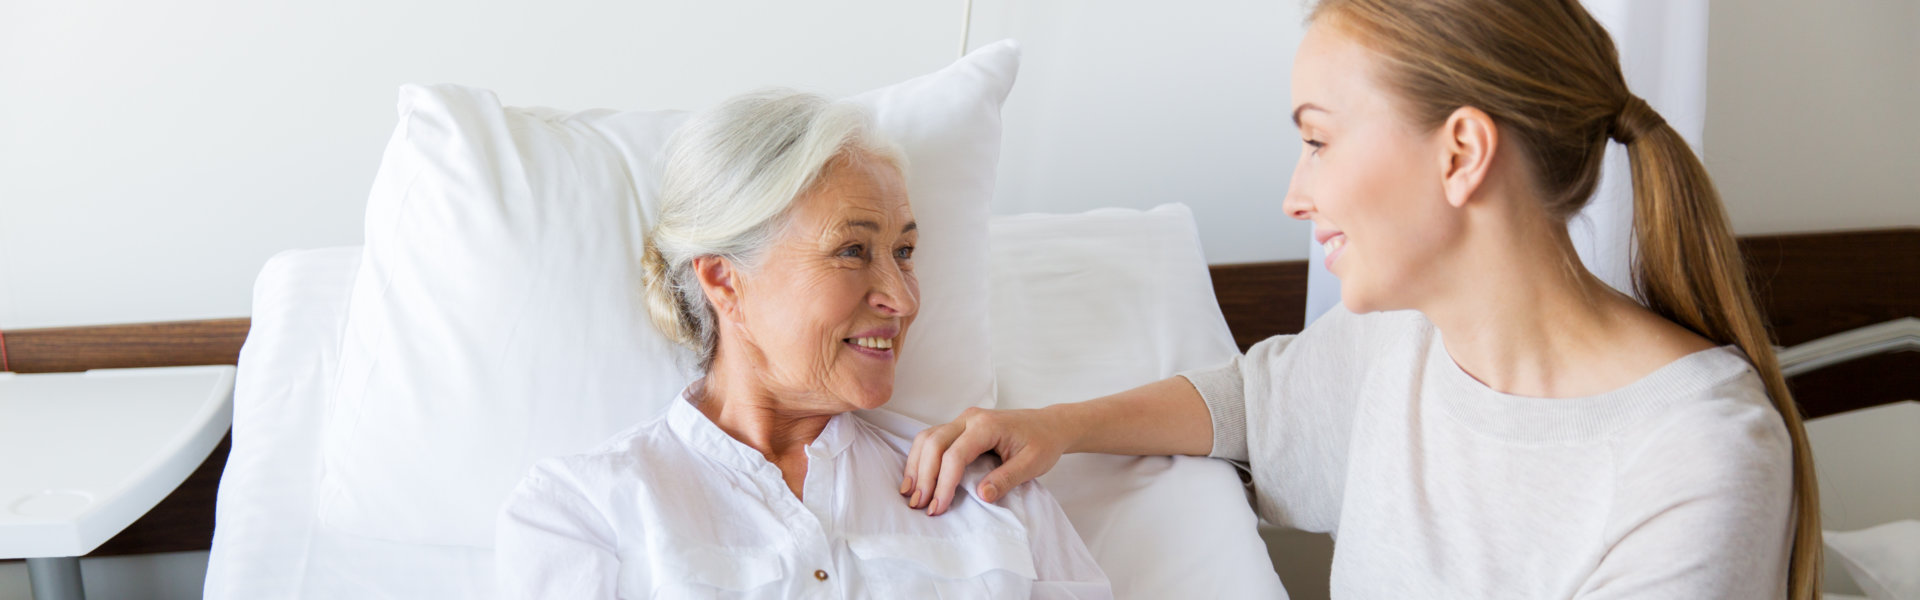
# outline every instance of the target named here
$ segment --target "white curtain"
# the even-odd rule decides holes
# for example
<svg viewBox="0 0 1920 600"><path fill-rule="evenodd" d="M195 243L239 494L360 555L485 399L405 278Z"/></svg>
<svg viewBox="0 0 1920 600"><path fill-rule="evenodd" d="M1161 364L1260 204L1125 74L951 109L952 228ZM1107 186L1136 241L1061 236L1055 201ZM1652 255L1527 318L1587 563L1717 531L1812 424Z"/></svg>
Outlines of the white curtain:
<svg viewBox="0 0 1920 600"><path fill-rule="evenodd" d="M1619 50L1629 87L1663 116L1699 153L1705 120L1708 0L1585 0L1585 6L1611 33ZM1573 241L1586 267L1615 288L1631 293L1630 267L1632 206L1630 174L1623 146L1609 144L1601 183L1591 203L1569 225ZM1307 321L1311 322L1340 301L1339 282L1323 267L1324 252L1309 239L1311 249Z"/></svg>

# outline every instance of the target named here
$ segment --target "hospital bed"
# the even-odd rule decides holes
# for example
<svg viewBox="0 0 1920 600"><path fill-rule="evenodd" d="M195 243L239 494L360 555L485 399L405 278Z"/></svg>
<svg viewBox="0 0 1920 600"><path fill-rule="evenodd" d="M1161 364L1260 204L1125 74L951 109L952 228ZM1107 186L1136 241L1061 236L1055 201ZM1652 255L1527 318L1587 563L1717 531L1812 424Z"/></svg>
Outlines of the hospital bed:
<svg viewBox="0 0 1920 600"><path fill-rule="evenodd" d="M321 392L311 388L332 365L346 285L357 266L356 248L290 251L261 271L253 318L7 331L12 370L24 373L232 362L243 337L248 337L247 364L279 369L283 378L250 377L236 398L233 453L223 446L171 497L92 556L115 556L208 548L215 485L221 485L220 535L206 589L210 597L326 597L313 592L330 590L376 597L410 597L414 592L459 590L459 578L479 579L487 561L446 548L379 548L362 563L353 556L354 544L316 529L312 511ZM1913 517L1920 481L1913 481L1920 405L1908 401L1916 396L1914 352L1899 351L1902 335L1892 328L1878 328L1865 341L1891 348L1796 375L1790 380L1808 416L1822 479L1825 526L1832 531L1848 531ZM1742 242L1778 338L1791 348L1814 348L1809 342L1898 320L1916 311L1912 258L1920 255L1920 231L1891 230L1743 238ZM1306 268L1297 262L1211 266L1209 280L1238 346L1302 328ZM1268 530L1272 560L1295 598L1325 598L1326 561L1332 548L1325 536ZM1831 551L1827 590L1861 593ZM1132 518L1182 523L1190 517L1143 516L1136 510ZM1168 569L1193 566L1175 561ZM1110 535L1107 544L1127 537Z"/></svg>

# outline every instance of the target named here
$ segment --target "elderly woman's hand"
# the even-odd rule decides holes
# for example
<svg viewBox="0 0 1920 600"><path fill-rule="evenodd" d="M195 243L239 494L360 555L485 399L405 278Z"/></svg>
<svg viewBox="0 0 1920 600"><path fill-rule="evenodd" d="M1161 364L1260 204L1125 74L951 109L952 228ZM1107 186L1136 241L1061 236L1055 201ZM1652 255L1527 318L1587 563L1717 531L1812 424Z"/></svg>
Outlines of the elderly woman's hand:
<svg viewBox="0 0 1920 600"><path fill-rule="evenodd" d="M995 451L1003 460L1003 464L991 471L981 482L979 492L989 502L997 501L1012 488L1035 478L1051 469L1071 445L1073 427L1056 410L994 410L969 408L954 421L923 430L915 438L908 456L901 491L913 508L926 508L929 515L940 515L949 508L965 468L988 450Z"/></svg>

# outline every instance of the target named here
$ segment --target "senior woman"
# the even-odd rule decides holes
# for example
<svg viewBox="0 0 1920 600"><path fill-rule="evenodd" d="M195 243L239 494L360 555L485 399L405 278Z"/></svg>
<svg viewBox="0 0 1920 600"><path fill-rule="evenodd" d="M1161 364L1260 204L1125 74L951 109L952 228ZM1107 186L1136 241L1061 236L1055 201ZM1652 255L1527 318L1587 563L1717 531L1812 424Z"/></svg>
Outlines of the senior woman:
<svg viewBox="0 0 1920 600"><path fill-rule="evenodd" d="M1110 598L1109 584L1055 501L1037 485L1019 486L996 504L963 495L939 519L902 505L895 484L910 444L850 412L882 407L892 396L895 366L920 302L912 258L917 235L898 148L878 137L861 108L795 92L771 91L742 96L690 120L671 141L657 220L646 240L647 308L660 331L692 351L703 374L657 418L624 431L587 453L538 463L505 503L497 526L496 564L505 597L598 598L909 598Z"/></svg>

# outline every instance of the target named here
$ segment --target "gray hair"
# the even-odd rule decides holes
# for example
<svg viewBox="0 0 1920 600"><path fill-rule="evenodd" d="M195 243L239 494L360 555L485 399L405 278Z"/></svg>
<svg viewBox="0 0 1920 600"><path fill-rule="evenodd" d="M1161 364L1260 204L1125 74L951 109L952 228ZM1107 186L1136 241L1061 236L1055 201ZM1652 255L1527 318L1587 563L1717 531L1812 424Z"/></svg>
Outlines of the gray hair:
<svg viewBox="0 0 1920 600"><path fill-rule="evenodd" d="M691 263L701 256L719 256L743 269L752 270L784 225L794 201L812 190L835 159L856 152L882 159L905 171L904 153L876 133L870 116L858 105L789 90L771 89L738 96L691 118L669 140L656 218L644 241L642 263L645 271L646 305L653 324L669 339L693 351L702 373L710 369L717 345L716 316L694 274Z"/></svg>

